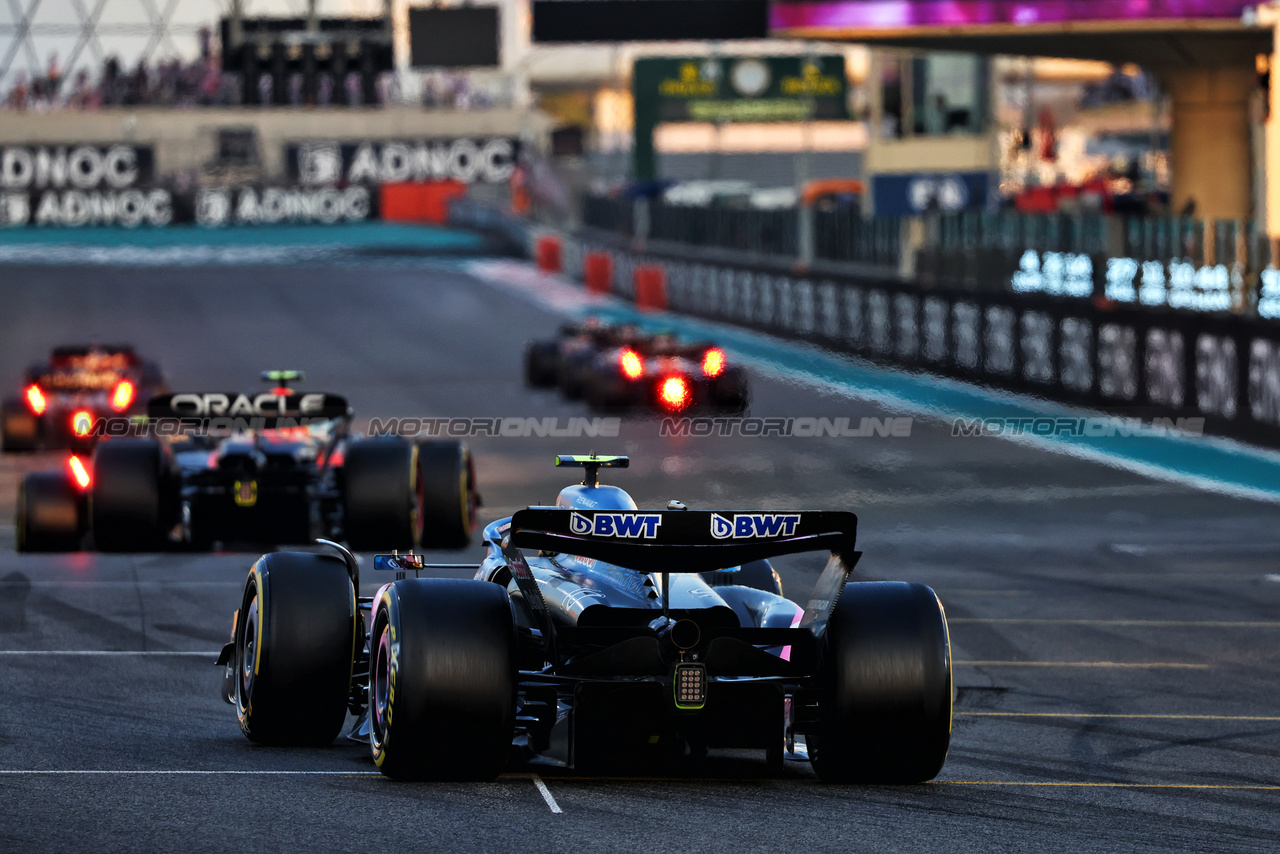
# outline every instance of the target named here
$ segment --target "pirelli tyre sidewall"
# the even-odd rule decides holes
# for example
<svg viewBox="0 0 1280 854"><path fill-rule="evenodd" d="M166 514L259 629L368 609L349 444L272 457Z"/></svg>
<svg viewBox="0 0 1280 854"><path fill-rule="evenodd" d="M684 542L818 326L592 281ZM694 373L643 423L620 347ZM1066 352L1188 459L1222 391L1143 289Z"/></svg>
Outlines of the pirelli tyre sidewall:
<svg viewBox="0 0 1280 854"><path fill-rule="evenodd" d="M423 549L459 549L470 545L475 528L479 501L472 455L466 443L454 440L428 440L418 444L416 450L416 482L417 501L416 540Z"/></svg>
<svg viewBox="0 0 1280 854"><path fill-rule="evenodd" d="M60 472L35 472L25 475L19 484L15 516L15 547L18 552L75 551L79 549L82 529L83 501L68 478Z"/></svg>
<svg viewBox="0 0 1280 854"><path fill-rule="evenodd" d="M814 769L823 781L889 784L921 783L934 778L943 768L949 745L953 694L949 640L945 614L936 594L927 586L900 582L860 582L847 584L831 617L821 645L819 723L809 746Z"/></svg>
<svg viewBox="0 0 1280 854"><path fill-rule="evenodd" d="M371 754L381 773L397 779L491 780L504 770L511 750L516 696L515 632L510 600L505 589L487 582L439 579L405 579L384 586L375 597L370 645L369 713Z"/></svg>
<svg viewBox="0 0 1280 854"><path fill-rule="evenodd" d="M240 729L250 740L267 745L328 745L339 734L347 713L358 628L356 595L344 562L330 555L281 551L261 557L250 570L236 620L233 663L236 669L234 698Z"/></svg>
<svg viewBox="0 0 1280 854"><path fill-rule="evenodd" d="M38 417L31 413L19 399L5 399L0 406L0 439L4 452L32 451L38 447L40 436L40 425Z"/></svg>

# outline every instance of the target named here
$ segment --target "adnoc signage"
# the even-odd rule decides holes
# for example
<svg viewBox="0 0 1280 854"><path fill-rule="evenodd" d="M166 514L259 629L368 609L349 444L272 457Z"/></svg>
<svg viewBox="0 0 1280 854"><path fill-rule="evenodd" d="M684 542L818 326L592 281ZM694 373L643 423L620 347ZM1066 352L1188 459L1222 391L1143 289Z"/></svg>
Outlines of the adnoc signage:
<svg viewBox="0 0 1280 854"><path fill-rule="evenodd" d="M290 177L302 185L312 187L339 184L374 184L416 181L453 180L465 183L501 183L509 179L517 164L518 144L516 139L496 137L455 139L367 141L361 142L315 141L291 143L286 146L285 159Z"/></svg>

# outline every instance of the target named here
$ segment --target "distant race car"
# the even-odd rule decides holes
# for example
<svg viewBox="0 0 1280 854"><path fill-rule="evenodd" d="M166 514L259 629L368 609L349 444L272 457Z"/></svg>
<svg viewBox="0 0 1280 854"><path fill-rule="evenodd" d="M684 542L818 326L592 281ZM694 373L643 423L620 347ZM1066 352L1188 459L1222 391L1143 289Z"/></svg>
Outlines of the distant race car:
<svg viewBox="0 0 1280 854"><path fill-rule="evenodd" d="M558 340L530 342L526 350L526 381L533 386L558 385L567 398L583 397L597 410L651 409L672 413L698 409L741 415L748 406L750 395L745 368L730 363L723 349L709 342L683 342L667 332L648 336L632 325L606 326L591 318L585 325L564 327Z"/></svg>
<svg viewBox="0 0 1280 854"><path fill-rule="evenodd" d="M131 346L76 345L55 347L48 360L28 367L20 395L4 399L0 419L4 452L29 451L41 448L90 448L99 435L94 428L103 418L124 417L143 412L150 397L168 391L160 368L156 363L140 358Z"/></svg>
<svg viewBox="0 0 1280 854"><path fill-rule="evenodd" d="M218 544L308 544L318 537L342 539L357 550L464 547L471 539L479 501L471 455L465 444L451 440L410 441L398 438L362 438L350 432L351 414L345 398L330 394L302 392L287 386L303 376L297 371L268 371L262 377L276 387L261 393L167 394L151 399L145 436L107 437L96 445L92 457L73 454L59 470L27 474L20 483L17 510L18 551L75 551L88 542L100 551L142 551L169 548L208 549Z"/></svg>
<svg viewBox="0 0 1280 854"><path fill-rule="evenodd" d="M715 748L762 749L770 763L808 758L821 780L911 784L934 778L943 766L950 740L952 689L950 648L944 610L930 587L910 583L854 581L856 516L847 512L694 512L673 501L663 510L641 511L623 490L597 483L599 467L627 467L627 457L558 456L555 463L585 468L584 481L561 491L554 507L531 507L485 527L487 554L472 580L420 578L421 555L379 555L373 567L397 572L373 597L359 597L359 567L350 552L264 554L251 569L222 655L224 698L235 707L243 734L262 744L327 745L342 729L349 708L357 718L348 737L369 742L375 764L386 776L405 779L491 779L503 771L513 753L532 763L584 768L677 760ZM823 552L827 563L806 606L784 598L767 558L801 552Z"/></svg>

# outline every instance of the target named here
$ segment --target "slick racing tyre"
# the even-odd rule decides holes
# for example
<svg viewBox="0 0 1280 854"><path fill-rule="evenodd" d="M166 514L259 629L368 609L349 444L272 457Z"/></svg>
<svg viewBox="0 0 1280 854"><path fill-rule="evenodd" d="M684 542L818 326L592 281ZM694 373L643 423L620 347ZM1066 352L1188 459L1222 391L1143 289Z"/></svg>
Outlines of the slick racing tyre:
<svg viewBox="0 0 1280 854"><path fill-rule="evenodd" d="M812 765L822 781L891 784L920 783L934 778L941 771L949 746L952 706L951 658L945 614L934 592L928 586L898 582L859 582L846 585L828 624L821 649L818 727L808 740Z"/></svg>
<svg viewBox="0 0 1280 854"><path fill-rule="evenodd" d="M39 421L18 399L6 399L0 406L0 439L4 452L30 451L36 449L39 438Z"/></svg>
<svg viewBox="0 0 1280 854"><path fill-rule="evenodd" d="M582 398L584 394L587 375L596 356L593 350L573 351L559 359L559 366L557 382L562 395L569 400L574 400Z"/></svg>
<svg viewBox="0 0 1280 854"><path fill-rule="evenodd" d="M80 497L67 476L60 472L38 472L27 474L19 484L15 521L16 547L17 552L60 551L77 551L80 546L81 524Z"/></svg>
<svg viewBox="0 0 1280 854"><path fill-rule="evenodd" d="M556 364L558 357L558 342L552 341L533 341L527 346L524 356L525 380L528 386L538 388L547 388L554 387L557 381Z"/></svg>
<svg viewBox="0 0 1280 854"><path fill-rule="evenodd" d="M708 399L712 406L724 412L740 416L746 412L750 399L746 370L741 365L729 365L720 376L710 381L708 391Z"/></svg>
<svg viewBox="0 0 1280 854"><path fill-rule="evenodd" d="M161 547L168 532L177 522L176 503L168 457L158 441L144 439L114 439L101 442L95 447L89 504L91 528L96 548L101 551L146 551Z"/></svg>
<svg viewBox="0 0 1280 854"><path fill-rule="evenodd" d="M509 595L501 586L481 581L434 579L406 579L384 586L375 603L370 645L369 713L371 753L381 773L399 779L491 780L503 771L510 751L514 728L515 690L515 632Z"/></svg>
<svg viewBox="0 0 1280 854"><path fill-rule="evenodd" d="M434 440L419 443L417 447L417 539L423 549L461 549L470 544L479 503L472 456L466 444L458 441Z"/></svg>
<svg viewBox="0 0 1280 854"><path fill-rule="evenodd" d="M415 448L411 443L397 438L355 440L347 447L344 466L345 480L344 520L347 542L353 550L406 550L414 548L418 529Z"/></svg>
<svg viewBox="0 0 1280 854"><path fill-rule="evenodd" d="M758 560L742 565L737 572L714 571L703 574L704 579L711 587L732 586L743 586L780 596L784 595L780 578L768 560Z"/></svg>
<svg viewBox="0 0 1280 854"><path fill-rule="evenodd" d="M331 555L280 551L260 558L250 570L237 616L234 637L234 699L241 731L251 740L260 744L322 746L331 743L344 724L349 698L357 632L356 594L343 561Z"/></svg>

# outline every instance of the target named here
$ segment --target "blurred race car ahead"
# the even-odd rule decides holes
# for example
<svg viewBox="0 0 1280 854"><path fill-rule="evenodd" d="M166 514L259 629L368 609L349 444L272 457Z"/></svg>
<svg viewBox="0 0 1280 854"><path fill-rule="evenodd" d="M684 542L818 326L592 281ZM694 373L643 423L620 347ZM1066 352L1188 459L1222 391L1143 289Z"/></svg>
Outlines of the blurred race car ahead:
<svg viewBox="0 0 1280 854"><path fill-rule="evenodd" d="M369 741L377 768L395 779L493 779L514 755L531 762L581 768L679 760L715 748L759 749L775 767L786 758L810 760L821 780L912 784L936 777L945 762L950 736L952 689L950 650L945 615L934 591L920 584L854 581L856 516L847 512L694 512L673 501L664 510L641 511L623 490L597 483L599 467L627 467L627 457L557 456L557 465L582 466L585 480L561 491L554 507L527 508L485 527L486 556L472 580L419 578L425 567L419 555L378 555L373 566L398 573L372 597L359 597L359 568L351 554L274 553L253 564L220 663L224 668L223 691L248 739L267 744L327 744L341 731L348 708L358 717L349 737ZM820 551L827 561L806 606L784 598L768 557Z"/></svg>
<svg viewBox="0 0 1280 854"><path fill-rule="evenodd" d="M3 435L3 451L33 451L39 448L90 448L98 437L95 427L102 418L123 417L142 412L149 397L168 391L158 364L141 359L131 346L76 345L55 347L47 362L34 364L28 368L20 395L4 399L0 413L0 431Z"/></svg>
<svg viewBox="0 0 1280 854"><path fill-rule="evenodd" d="M675 414L692 408L711 409L728 414L743 414L750 400L745 368L729 363L724 350L709 342L685 343L669 332L647 335L632 325L608 326L591 317L582 326L564 326L558 339L529 342L525 355L525 373L527 384L536 387L558 386L567 398L583 397L595 408L603 410L651 409Z"/></svg>
<svg viewBox="0 0 1280 854"><path fill-rule="evenodd" d="M267 371L262 377L276 387L262 393L167 394L151 399L145 437L107 438L96 445L92 457L72 454L60 470L27 474L20 484L17 509L18 551L75 551L89 534L93 548L103 551L144 551L165 548L211 549L216 543L303 544L320 537L343 539L355 549L461 548L470 542L478 500L471 454L459 441L356 437L350 432L351 412L346 400L338 395L297 391L287 384L303 378L298 371Z"/></svg>

